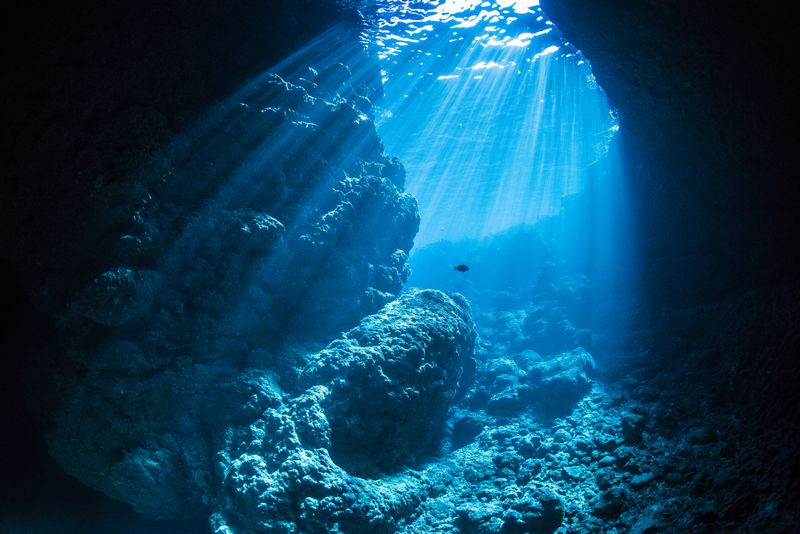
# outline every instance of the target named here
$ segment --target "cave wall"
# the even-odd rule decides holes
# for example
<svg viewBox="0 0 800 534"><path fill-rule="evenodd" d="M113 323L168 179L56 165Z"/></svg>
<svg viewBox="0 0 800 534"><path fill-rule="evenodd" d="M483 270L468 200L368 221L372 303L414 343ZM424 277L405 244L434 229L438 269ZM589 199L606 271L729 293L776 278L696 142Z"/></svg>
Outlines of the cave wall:
<svg viewBox="0 0 800 534"><path fill-rule="evenodd" d="M797 116L792 75L797 67L792 22L772 3L744 7L723 2L670 2L543 0L542 6L559 28L590 59L595 76L619 112L641 253L642 304L627 355L617 365L619 376L635 377L632 384L655 387L658 402L686 399L684 408L664 410L673 417L682 410L692 414L704 406L718 413L738 414L746 424L756 451L780 450L782 458L760 453L754 460L759 469L773 474L763 479L775 495L790 495L798 490L794 481L800 465L791 434L800 418L796 400L800 382L797 287L800 189L796 180Z"/></svg>
<svg viewBox="0 0 800 534"><path fill-rule="evenodd" d="M792 280L797 273L798 200L793 149L797 140L791 75L797 60L787 53L792 43L791 26L781 11L770 5L746 8L723 2L667 2L544 0L541 5L567 38L587 55L597 79L620 114L641 238L646 291L658 301L684 304L718 298L727 292Z"/></svg>
<svg viewBox="0 0 800 534"><path fill-rule="evenodd" d="M378 71L371 57L348 54L363 76L359 77L342 64L319 64L319 73L308 71L304 88L276 76L263 78L264 71L326 30L338 27L327 49L358 50L359 17L332 2L209 2L168 3L90 2L79 4L28 4L14 20L3 20L3 49L13 76L6 85L0 194L2 291L11 320L2 326L2 422L9 439L2 441L2 521L15 505L57 508L45 500L60 492L83 495L71 510L96 507L100 523L111 504L61 473L61 467L89 485L136 507L152 498L150 517L195 517L204 504L191 465L199 460L210 473L213 450L169 439L166 448L150 439L191 427L192 441L205 442L206 413L201 409L218 388L253 382L238 374L245 362L235 353L293 364L291 356L264 353L286 341L285 331L301 332L305 340L346 329L396 295L408 274L403 264L418 223L415 200L402 192L403 166L387 157L368 114ZM236 168L247 160L247 149L271 135L296 142L250 172L260 191L219 199ZM245 325L265 346L257 354L235 342ZM240 101L225 102L226 97L260 74L262 82ZM266 314L263 288L253 287L253 278L267 284L275 300ZM197 367L200 346L206 354L209 374ZM148 472L148 457L172 468ZM158 494L113 490L132 484ZM128 462L134 469L109 475L112 466ZM386 219L372 232L376 209Z"/></svg>
<svg viewBox="0 0 800 534"><path fill-rule="evenodd" d="M7 102L0 142L3 179L0 189L3 222L0 237L5 245L1 258L13 265L27 288L36 288L38 304L50 307L64 306L69 294L97 264L104 255L106 222L100 218L119 201L119 190L131 181L131 176L179 133L187 130L204 113L247 81L338 22L351 29L350 35L341 35L344 40L357 38L359 20L353 11L340 10L333 1L313 2L158 2L134 3L118 0L110 2L56 3L32 2L3 21L3 50L9 75L3 91Z"/></svg>

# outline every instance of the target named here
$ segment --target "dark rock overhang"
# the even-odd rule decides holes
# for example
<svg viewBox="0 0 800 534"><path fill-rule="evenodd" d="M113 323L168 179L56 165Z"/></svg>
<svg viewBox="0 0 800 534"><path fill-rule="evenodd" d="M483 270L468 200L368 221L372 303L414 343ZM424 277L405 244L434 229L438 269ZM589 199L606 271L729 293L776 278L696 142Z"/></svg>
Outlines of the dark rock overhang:
<svg viewBox="0 0 800 534"><path fill-rule="evenodd" d="M680 303L718 297L727 291L793 279L797 271L798 204L800 189L796 186L794 152L797 142L793 79L797 60L790 51L794 48L791 21L775 6L742 6L724 2L671 2L543 0L542 6L562 31L591 61L596 78L620 112L622 133L626 144L644 243L645 277L650 277L650 287L669 288L656 296Z"/></svg>

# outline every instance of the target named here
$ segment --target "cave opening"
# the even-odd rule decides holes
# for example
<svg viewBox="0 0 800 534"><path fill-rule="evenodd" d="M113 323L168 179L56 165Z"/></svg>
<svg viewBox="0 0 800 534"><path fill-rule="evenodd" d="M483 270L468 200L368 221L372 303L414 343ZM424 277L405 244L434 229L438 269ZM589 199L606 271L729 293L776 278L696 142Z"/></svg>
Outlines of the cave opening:
<svg viewBox="0 0 800 534"><path fill-rule="evenodd" d="M436 288L463 293L474 303L498 312L517 313L553 296L548 291L574 292L570 307L577 332L576 343L591 348L590 328L621 331L626 304L637 297L637 233L626 181L626 162L617 114L593 76L590 63L559 31L535 0L466 1L444 0L428 2L367 2L363 10L369 25L364 35L367 46L380 62L384 94L376 112L376 126L388 153L398 157L406 169L406 189L418 200L421 220L409 261L412 274L407 286ZM527 319L528 329L541 329L539 350L550 351L567 345L547 339L549 329L542 320Z"/></svg>
<svg viewBox="0 0 800 534"><path fill-rule="evenodd" d="M601 89L596 84L587 61L561 37L556 27L545 18L536 2L483 3L479 2L438 2L417 4L415 9L405 3L389 4L377 10L378 22L372 40L381 61L385 95L376 122L388 151L403 160L409 177L407 187L421 205L422 223L414 244L419 248L438 241L488 237L514 226L529 224L561 213L564 199L585 191L590 179L588 169L604 158L618 126Z"/></svg>

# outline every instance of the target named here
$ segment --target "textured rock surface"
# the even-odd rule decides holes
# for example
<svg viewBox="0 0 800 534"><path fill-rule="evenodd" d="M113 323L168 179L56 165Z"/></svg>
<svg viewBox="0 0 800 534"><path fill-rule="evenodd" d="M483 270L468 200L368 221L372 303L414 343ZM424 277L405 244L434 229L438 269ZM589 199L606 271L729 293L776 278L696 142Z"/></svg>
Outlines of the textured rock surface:
<svg viewBox="0 0 800 534"><path fill-rule="evenodd" d="M627 375L644 402L663 407L662 414L676 433L686 430L681 419L696 420L699 405L709 421L735 416L742 427L724 431L712 445L696 447L708 472L729 472L732 452L748 448L766 476L747 482L749 476L729 477L725 483L704 480L694 493L723 507L735 506L730 516L712 508L701 517L732 521L711 530L796 530L800 520L797 498L796 470L784 470L787 465L799 465L800 454L792 434L800 421L797 396L800 385L796 355L800 346L798 284L799 189L794 178L797 138L794 86L788 73L796 71L797 55L769 54L769 50L791 50L797 41L793 27L776 6L730 11L723 2L621 2L543 1L543 7L560 29L591 61L595 75L621 113L621 131L625 140L644 252L641 314L626 346L618 346L617 376Z"/></svg>
<svg viewBox="0 0 800 534"><path fill-rule="evenodd" d="M431 490L423 476L406 468L412 455L430 447L434 433L443 429L445 417L459 387L463 362L471 358L476 332L465 301L430 290L409 292L313 356L299 380L303 393L261 414L255 421L228 429L218 465L223 486L212 523L218 531L321 532L395 532ZM395 474L370 480L354 476L348 468L354 465L362 472L367 465L378 476L377 468L392 468Z"/></svg>
<svg viewBox="0 0 800 534"><path fill-rule="evenodd" d="M473 351L475 333L466 302L456 295L450 298L439 292L412 290L377 314L364 319L360 325L321 351L304 370L300 378L300 385L329 384L330 393L323 404L332 432L331 436L333 449L339 460L360 470L369 468L390 469L398 467L429 447L435 434L440 431L448 410L459 390L464 364Z"/></svg>
<svg viewBox="0 0 800 534"><path fill-rule="evenodd" d="M362 76L354 76L348 67L337 63L291 82L273 74L263 76L236 102L224 102L202 123L177 140L135 174L133 185L119 189L119 207L109 211L106 247L95 255L100 272L67 297L66 310L56 316L67 363L80 373L64 394L49 441L52 454L70 474L133 507L146 517L184 519L204 514L215 491L210 459L221 446L223 429L251 411L259 413L279 396L267 372L242 371L254 366L279 374L292 373L302 350L293 343L319 344L397 296L409 274L405 261L419 222L415 199L402 192L403 170L399 162L386 156L368 114L373 91L369 86L374 64L362 57ZM397 465L440 425L460 378L460 358L472 349L457 344L448 325L430 333L441 359L443 379L432 375L416 410L434 409L438 415L415 444L409 436L397 452ZM342 403L347 392L338 386L331 397ZM384 439L385 427L372 430L372 441ZM345 424L334 425L334 442Z"/></svg>
<svg viewBox="0 0 800 534"><path fill-rule="evenodd" d="M511 358L501 358L488 360L479 367L480 387L473 395L475 406L481 405L485 400L487 411L496 414L513 415L534 405L543 410L558 413L569 412L575 402L588 392L591 387L590 375L595 370L595 362L591 355L582 348L577 348L570 352L545 358L532 351L526 351Z"/></svg>

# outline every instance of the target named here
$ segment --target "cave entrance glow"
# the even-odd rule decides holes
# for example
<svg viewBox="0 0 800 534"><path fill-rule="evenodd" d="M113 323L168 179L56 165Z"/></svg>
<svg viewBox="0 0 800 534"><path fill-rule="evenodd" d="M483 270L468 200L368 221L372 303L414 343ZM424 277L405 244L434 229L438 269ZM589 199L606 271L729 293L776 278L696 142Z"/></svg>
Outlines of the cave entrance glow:
<svg viewBox="0 0 800 534"><path fill-rule="evenodd" d="M525 229L536 226L534 233L555 245L561 260L583 263L596 278L626 268L630 235L618 142L618 124L604 93L595 81L589 64L546 17L536 0L436 0L421 2L380 2L372 6L373 28L368 37L381 63L385 94L376 122L387 152L400 158L407 170L407 190L418 199L422 221L411 260L416 276L427 273L431 246L439 244L435 262L474 262L480 254L471 249L477 241L510 232L517 236L506 249L509 260L527 258L531 249L521 236L531 236ZM431 278L423 283L442 285Z"/></svg>

